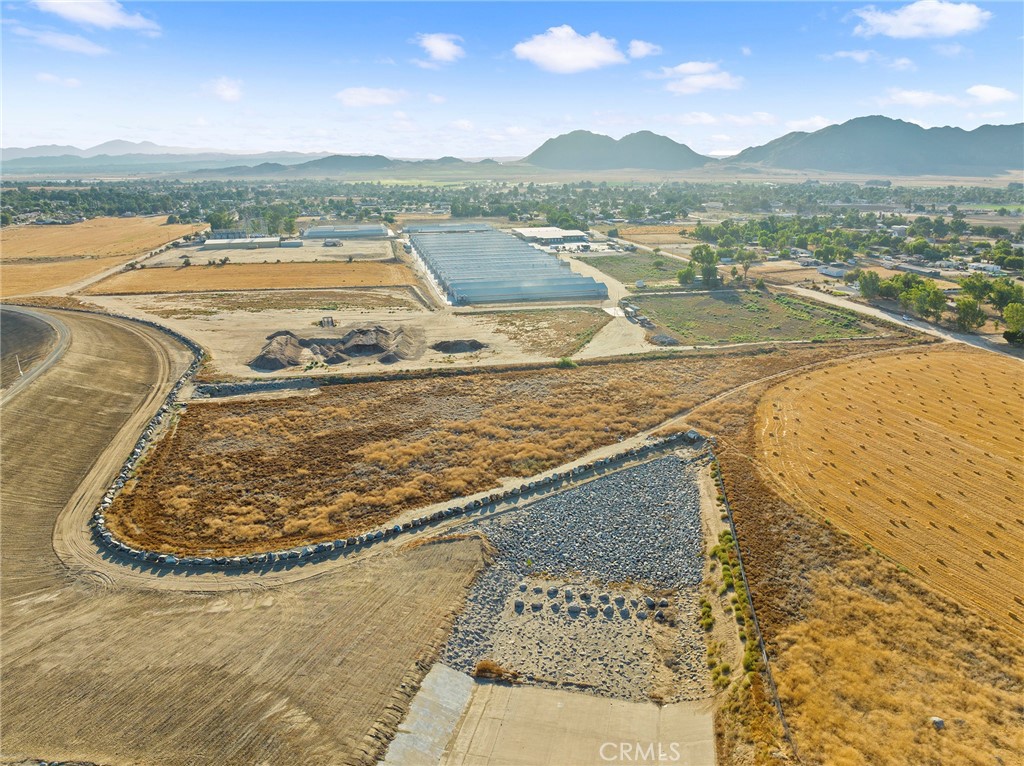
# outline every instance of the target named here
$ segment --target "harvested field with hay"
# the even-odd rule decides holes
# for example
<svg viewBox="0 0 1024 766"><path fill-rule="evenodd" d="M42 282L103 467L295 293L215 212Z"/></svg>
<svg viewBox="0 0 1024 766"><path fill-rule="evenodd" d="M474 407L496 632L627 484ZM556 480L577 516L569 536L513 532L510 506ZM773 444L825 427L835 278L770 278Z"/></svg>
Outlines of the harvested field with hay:
<svg viewBox="0 0 1024 766"><path fill-rule="evenodd" d="M96 275L131 260L131 256L118 256L114 257L87 257L60 259L7 261L6 256L0 263L0 297L23 296L58 289Z"/></svg>
<svg viewBox="0 0 1024 766"><path fill-rule="evenodd" d="M585 346L612 318L609 314L599 309L582 308L578 309L534 309L514 311L474 312L468 315L480 320L485 326L517 343L526 353L543 355L555 358L571 356Z"/></svg>
<svg viewBox="0 0 1024 766"><path fill-rule="evenodd" d="M85 294L110 295L150 293L170 293L257 290L266 290L285 287L303 289L358 287L386 287L417 284L417 279L411 270L400 264L375 262L325 263L293 263L197 265L175 269L136 269L116 274L89 287Z"/></svg>
<svg viewBox="0 0 1024 766"><path fill-rule="evenodd" d="M993 616L974 611L936 591L921 572L901 568L858 539L781 495L760 447L758 407L770 407L772 386L760 383L698 409L688 421L719 436L717 454L738 530L745 568L784 708L802 763L818 765L901 766L910 763L961 763L971 765L1018 762L1024 747L1018 702L1024 689L1024 650L1019 631L1013 636L993 625ZM716 715L719 760L726 763L789 763L775 754L789 752L768 691L760 676L747 677L752 683L733 687ZM929 718L942 718L946 728L937 732ZM979 364L986 365L999 359L988 354ZM825 424L839 429L842 417ZM943 346L935 354L956 352ZM890 357L875 355L877 365Z"/></svg>
<svg viewBox="0 0 1024 766"><path fill-rule="evenodd" d="M172 433L155 446L136 481L117 498L107 515L108 526L121 538L140 547L169 551L247 552L285 548L297 543L351 535L379 525L397 512L492 488L504 477L529 476L656 424L742 382L850 352L847 343L792 348L683 356L669 360L588 365L575 369L557 369L325 386L319 396L277 400L193 403ZM857 350L896 345L891 341L857 343Z"/></svg>
<svg viewBox="0 0 1024 766"><path fill-rule="evenodd" d="M650 246L668 244L696 243L700 241L680 233L686 228L681 225L651 225L649 226L619 226L619 238L640 244Z"/></svg>
<svg viewBox="0 0 1024 766"><path fill-rule="evenodd" d="M770 391L758 412L760 459L768 469L781 495L821 516L910 569L936 589L1014 632L1024 629L1024 575L1021 564L1024 517L1024 431L1019 417L1024 394L1024 365L1015 359L967 348L946 346L874 360L860 360L796 378Z"/></svg>
<svg viewBox="0 0 1024 766"><path fill-rule="evenodd" d="M870 320L851 311L784 294L774 294L757 291L718 290L709 293L637 296L633 301L640 311L684 345L848 338L882 334L886 331Z"/></svg>
<svg viewBox="0 0 1024 766"><path fill-rule="evenodd" d="M156 248L188 234L207 228L206 224L166 224L166 216L148 217L101 217L69 225L28 225L4 227L0 232L0 242L5 260L63 258L73 256L126 256L137 255Z"/></svg>

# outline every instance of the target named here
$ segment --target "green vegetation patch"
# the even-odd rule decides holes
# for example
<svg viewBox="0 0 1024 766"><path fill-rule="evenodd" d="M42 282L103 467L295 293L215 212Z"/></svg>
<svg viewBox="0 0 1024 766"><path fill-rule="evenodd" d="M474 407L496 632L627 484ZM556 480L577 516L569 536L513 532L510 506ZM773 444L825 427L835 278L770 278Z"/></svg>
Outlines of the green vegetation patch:
<svg viewBox="0 0 1024 766"><path fill-rule="evenodd" d="M654 254L643 250L632 253L583 257L576 259L593 267L628 286L634 285L639 279L648 282L670 281L676 283L678 271L686 266L684 261L666 254Z"/></svg>
<svg viewBox="0 0 1024 766"><path fill-rule="evenodd" d="M776 340L819 340L876 335L879 329L852 312L795 297L754 291L721 290L709 293L639 296L633 300L642 313L685 345L716 343L764 342Z"/></svg>

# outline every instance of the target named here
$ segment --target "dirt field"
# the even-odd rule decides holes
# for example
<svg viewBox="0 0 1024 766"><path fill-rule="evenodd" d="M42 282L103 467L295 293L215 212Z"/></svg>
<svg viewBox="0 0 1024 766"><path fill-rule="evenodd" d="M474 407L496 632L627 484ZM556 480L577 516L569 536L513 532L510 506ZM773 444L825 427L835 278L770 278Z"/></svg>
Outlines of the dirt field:
<svg viewBox="0 0 1024 766"><path fill-rule="evenodd" d="M761 458L775 477L781 494L813 511L912 570L933 587L1014 632L1024 627L1024 577L1020 565L1024 527L1024 432L1018 417L1024 396L1024 365L1007 357L959 347L939 347L926 352L887 357L874 363L855 362L792 380L769 392L759 412Z"/></svg>
<svg viewBox="0 0 1024 766"><path fill-rule="evenodd" d="M324 312L350 311L364 309L398 309L415 310L421 306L408 291L399 288L387 289L358 288L345 290L282 290L246 292L195 293L184 295L169 295L155 296L144 304L147 312L159 317L182 319L236 312L258 313L272 311L291 311L313 310Z"/></svg>
<svg viewBox="0 0 1024 766"><path fill-rule="evenodd" d="M619 226L619 238L640 244L651 246L666 244L679 244L694 243L699 241L679 233L687 226L681 225L652 225L650 226Z"/></svg>
<svg viewBox="0 0 1024 766"><path fill-rule="evenodd" d="M22 372L27 372L46 355L56 339L56 335L49 325L25 314L11 311L0 311L0 388L7 388Z"/></svg>
<svg viewBox="0 0 1024 766"><path fill-rule="evenodd" d="M208 227L204 224L166 225L166 216L150 217L102 217L75 224L42 226L32 225L4 227L0 233L0 246L5 260L67 257L72 256L127 256L140 254L191 233Z"/></svg>
<svg viewBox="0 0 1024 766"><path fill-rule="evenodd" d="M172 370L180 370L185 355L166 349L159 336L119 322L63 314L73 336L67 355L6 406L0 444L4 481L0 489L3 510L2 593L4 707L3 758L7 760L85 761L123 766L140 763L191 764L317 763L368 764L375 761L445 636L447 625L482 563L481 545L475 540L420 546L353 563L343 575L328 573L278 587L240 585L225 593L168 591L156 576L139 589L86 568L65 569L54 554L54 527L59 540L86 530L61 527L58 517L78 487L109 444L120 456L127 447L116 435L126 423L128 446L161 398Z"/></svg>
<svg viewBox="0 0 1024 766"><path fill-rule="evenodd" d="M28 295L52 290L72 284L88 277L96 275L131 260L130 256L97 258L70 258L65 260L33 261L28 260L9 262L5 259L0 262L0 297L5 297Z"/></svg>
<svg viewBox="0 0 1024 766"><path fill-rule="evenodd" d="M206 264L209 260L218 260L227 257L230 263L241 264L319 262L331 262L366 261L387 260L393 257L390 241L348 241L342 246L324 247L321 241L307 239L302 247L284 247L249 249L244 248L205 250L198 247L171 249L147 261L147 268L179 267L185 257L194 265Z"/></svg>
<svg viewBox="0 0 1024 766"><path fill-rule="evenodd" d="M475 312L471 315L485 325L491 325L496 333L500 333L519 345L528 353L557 358L571 356L584 347L611 319L610 315L599 309L543 309L535 310L483 312Z"/></svg>
<svg viewBox="0 0 1024 766"><path fill-rule="evenodd" d="M1017 764L1024 747L1018 703L1024 685L1024 644L995 625L931 589L920 570L902 570L855 537L801 510L777 494L770 467L761 465L756 410L769 405L768 386L759 383L698 409L688 420L718 435L717 453L739 532L747 575L785 710L802 762L815 765L900 766L910 763ZM715 719L720 763L792 763L766 687L755 677L749 685L732 689ZM933 715L945 720L946 729L937 733L928 720ZM983 356L982 365L998 356ZM830 425L839 430L839 418Z"/></svg>
<svg viewBox="0 0 1024 766"><path fill-rule="evenodd" d="M635 362L513 373L480 373L461 378L351 384L323 388L318 396L279 400L194 403L171 435L156 446L135 486L120 495L108 514L108 525L121 537L145 547L181 551L243 551L280 549L300 541L346 536L373 527L403 510L494 487L502 477L527 476L654 425L737 383L850 351L844 343L796 348L684 356L672 361Z"/></svg>
<svg viewBox="0 0 1024 766"><path fill-rule="evenodd" d="M730 342L760 342L782 340L808 340L824 338L855 337L879 334L883 331L855 313L787 295L752 291L721 290L716 292L665 296L653 295L637 296L633 303L662 330L666 330L684 345Z"/></svg>
<svg viewBox="0 0 1024 766"><path fill-rule="evenodd" d="M98 295L109 294L170 293L268 289L287 287L297 289L360 287L382 287L418 284L415 275L405 266L393 264L356 263L247 264L228 264L221 266L194 265L186 268L170 269L139 269L117 274L89 287L85 293Z"/></svg>

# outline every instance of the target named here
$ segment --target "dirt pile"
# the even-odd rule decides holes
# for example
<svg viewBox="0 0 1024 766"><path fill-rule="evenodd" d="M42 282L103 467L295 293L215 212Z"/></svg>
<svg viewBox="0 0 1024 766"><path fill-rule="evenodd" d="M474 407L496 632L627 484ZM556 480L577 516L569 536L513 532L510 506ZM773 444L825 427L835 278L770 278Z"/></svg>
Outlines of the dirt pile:
<svg viewBox="0 0 1024 766"><path fill-rule="evenodd" d="M432 345L430 348L436 351L447 354L453 354L470 353L478 351L487 347L488 345L474 339L463 340L441 341Z"/></svg>
<svg viewBox="0 0 1024 766"><path fill-rule="evenodd" d="M289 331L280 331L269 336L260 354L247 364L254 369L275 371L299 364L301 355L303 349L297 337Z"/></svg>
<svg viewBox="0 0 1024 766"><path fill-rule="evenodd" d="M280 331L269 336L260 354L249 363L250 368L264 370L277 370L301 364L302 352L307 349L313 357L330 365L343 363L353 358L375 358L379 363L388 364L419 357L423 353L422 340L402 327L392 330L379 325L347 327L340 337L324 337L302 338L289 331Z"/></svg>

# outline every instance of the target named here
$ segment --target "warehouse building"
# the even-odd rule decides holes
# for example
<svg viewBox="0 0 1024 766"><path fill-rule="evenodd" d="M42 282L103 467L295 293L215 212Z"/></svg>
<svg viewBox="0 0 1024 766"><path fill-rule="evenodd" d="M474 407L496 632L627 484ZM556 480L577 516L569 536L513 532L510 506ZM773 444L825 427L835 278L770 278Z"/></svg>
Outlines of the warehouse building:
<svg viewBox="0 0 1024 766"><path fill-rule="evenodd" d="M583 276L572 271L569 264L552 255L543 252L504 232L489 227L478 227L471 231L424 231L411 233L410 244L430 275L453 305L540 301L555 301L604 300L608 298L607 286L589 276Z"/></svg>
<svg viewBox="0 0 1024 766"><path fill-rule="evenodd" d="M583 243L588 241L586 233L578 230L567 230L556 227L533 227L531 228L515 228L511 230L516 236L525 241L540 244L546 246L560 245L572 243Z"/></svg>
<svg viewBox="0 0 1024 766"><path fill-rule="evenodd" d="M372 225L324 225L311 227L304 230L301 235L305 239L333 239L342 240L363 239L386 238L392 234L384 224L374 224Z"/></svg>

